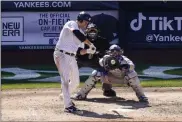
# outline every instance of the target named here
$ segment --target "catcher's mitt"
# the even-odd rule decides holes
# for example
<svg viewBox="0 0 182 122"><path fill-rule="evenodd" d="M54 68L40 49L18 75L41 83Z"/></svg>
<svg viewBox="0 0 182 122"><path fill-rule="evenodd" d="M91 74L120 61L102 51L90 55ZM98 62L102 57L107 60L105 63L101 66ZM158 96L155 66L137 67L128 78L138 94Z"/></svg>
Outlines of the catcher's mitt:
<svg viewBox="0 0 182 122"><path fill-rule="evenodd" d="M103 60L103 67L107 70L113 70L117 68L119 68L120 65L118 59L114 58L116 57L110 56L106 56L108 57L104 57Z"/></svg>

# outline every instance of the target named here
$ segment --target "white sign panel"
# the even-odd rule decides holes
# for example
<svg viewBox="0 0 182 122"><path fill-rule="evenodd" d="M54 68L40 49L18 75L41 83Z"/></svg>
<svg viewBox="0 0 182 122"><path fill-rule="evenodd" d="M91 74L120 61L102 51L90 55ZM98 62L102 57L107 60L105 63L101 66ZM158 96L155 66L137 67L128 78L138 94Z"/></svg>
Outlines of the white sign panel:
<svg viewBox="0 0 182 122"><path fill-rule="evenodd" d="M60 32L65 23L70 20L76 20L77 16L79 13L79 11L71 11L69 12L2 12L2 45L55 45L55 40L57 41ZM88 11L88 12L91 16L98 15L102 14L103 13L106 15L112 16L118 19L118 11Z"/></svg>

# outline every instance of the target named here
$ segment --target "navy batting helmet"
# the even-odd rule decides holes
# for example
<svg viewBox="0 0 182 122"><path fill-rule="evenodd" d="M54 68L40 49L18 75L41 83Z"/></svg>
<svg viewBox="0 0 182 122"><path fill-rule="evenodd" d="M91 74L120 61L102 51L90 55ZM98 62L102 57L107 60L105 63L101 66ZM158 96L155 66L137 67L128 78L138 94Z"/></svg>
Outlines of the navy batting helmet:
<svg viewBox="0 0 182 122"><path fill-rule="evenodd" d="M78 22L79 21L83 21L84 20L90 22L91 22L91 15L83 11L82 12L81 11L77 17Z"/></svg>

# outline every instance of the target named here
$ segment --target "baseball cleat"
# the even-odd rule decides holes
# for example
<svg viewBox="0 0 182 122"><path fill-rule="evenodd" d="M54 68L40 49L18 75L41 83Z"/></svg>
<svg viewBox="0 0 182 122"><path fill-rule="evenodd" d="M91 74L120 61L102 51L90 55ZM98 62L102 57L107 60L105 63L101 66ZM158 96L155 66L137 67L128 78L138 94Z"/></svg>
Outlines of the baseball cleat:
<svg viewBox="0 0 182 122"><path fill-rule="evenodd" d="M139 102L143 102L148 103L148 98L144 96L140 96L142 97L139 97Z"/></svg>
<svg viewBox="0 0 182 122"><path fill-rule="evenodd" d="M87 97L85 95L83 98L83 96L79 94L75 94L72 98L71 96L71 99L78 100L86 100Z"/></svg>
<svg viewBox="0 0 182 122"><path fill-rule="evenodd" d="M69 106L71 107L65 108L64 112L78 114L83 114L83 112L84 111L80 110L74 106Z"/></svg>
<svg viewBox="0 0 182 122"><path fill-rule="evenodd" d="M116 92L112 89L108 90L104 90L103 92L103 95L107 97L116 97Z"/></svg>
<svg viewBox="0 0 182 122"><path fill-rule="evenodd" d="M74 105L76 104L71 101L72 106L76 106Z"/></svg>

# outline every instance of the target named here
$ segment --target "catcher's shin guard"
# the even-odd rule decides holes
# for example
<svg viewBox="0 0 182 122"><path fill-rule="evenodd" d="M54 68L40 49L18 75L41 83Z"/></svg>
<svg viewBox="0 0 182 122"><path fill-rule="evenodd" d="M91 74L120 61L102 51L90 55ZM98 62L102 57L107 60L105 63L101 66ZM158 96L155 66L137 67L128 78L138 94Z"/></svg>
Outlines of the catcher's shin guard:
<svg viewBox="0 0 182 122"><path fill-rule="evenodd" d="M148 100L144 93L142 86L140 85L140 81L136 73L136 75L130 75L130 74L125 78L128 79L128 83L132 88L135 92L137 97L139 100L140 101L146 101L147 103ZM134 77L131 77L132 76Z"/></svg>
<svg viewBox="0 0 182 122"><path fill-rule="evenodd" d="M73 98L72 96L73 99L78 100L82 100L86 99L86 98L88 94L95 86L96 82L94 77L92 76L90 76L85 82L84 86L78 91L78 94L77 92Z"/></svg>
<svg viewBox="0 0 182 122"><path fill-rule="evenodd" d="M84 86L77 92L79 93L74 94L76 95L71 98L77 100L82 100L86 99L86 98L88 94L95 86L97 81L99 80L100 74L98 76L98 73L95 69L92 73L92 76L91 76L86 80Z"/></svg>

